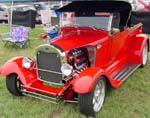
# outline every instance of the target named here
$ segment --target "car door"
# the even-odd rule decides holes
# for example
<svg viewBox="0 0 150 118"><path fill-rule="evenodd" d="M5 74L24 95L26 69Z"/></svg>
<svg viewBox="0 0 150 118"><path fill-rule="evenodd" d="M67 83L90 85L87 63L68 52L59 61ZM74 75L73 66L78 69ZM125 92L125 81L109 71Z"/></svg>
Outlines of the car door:
<svg viewBox="0 0 150 118"><path fill-rule="evenodd" d="M112 35L112 44L111 55L111 59L115 59L116 58L120 55L121 56L122 54L122 57L125 53L127 48L127 41L129 33L130 32L128 28L127 29L121 32L115 33L117 34Z"/></svg>

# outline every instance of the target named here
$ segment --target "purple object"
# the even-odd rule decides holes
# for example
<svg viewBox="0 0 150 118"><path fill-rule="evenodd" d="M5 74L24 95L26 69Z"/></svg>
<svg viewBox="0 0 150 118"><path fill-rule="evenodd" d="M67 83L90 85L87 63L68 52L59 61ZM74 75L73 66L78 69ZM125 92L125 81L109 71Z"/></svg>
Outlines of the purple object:
<svg viewBox="0 0 150 118"><path fill-rule="evenodd" d="M21 26L13 28L11 33L10 36L11 37L10 41L13 42L22 42L27 40L28 38L28 32L27 28L24 27L24 26Z"/></svg>

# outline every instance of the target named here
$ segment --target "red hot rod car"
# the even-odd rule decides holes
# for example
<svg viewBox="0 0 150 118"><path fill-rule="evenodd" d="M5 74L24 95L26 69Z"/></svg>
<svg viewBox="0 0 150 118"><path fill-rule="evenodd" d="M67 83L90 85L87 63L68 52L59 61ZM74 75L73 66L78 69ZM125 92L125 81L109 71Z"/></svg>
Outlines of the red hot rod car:
<svg viewBox="0 0 150 118"><path fill-rule="evenodd" d="M105 96L107 85L110 85L114 88L118 88L137 68L145 66L147 61L148 53L148 47L149 43L146 35L142 34L142 24L140 23L131 27L130 23L131 7L129 3L121 1L75 1L59 9L59 12L61 12L62 16L60 20L60 35L50 42L51 43L40 45L36 50L36 58L34 59L27 57L16 57L10 60L4 64L1 70L1 75L6 77L6 84L9 91L13 94L17 96L26 95L46 100L50 100L53 102L57 102L58 100L62 100L66 102L76 102L79 104L80 112L86 115L94 116L102 108ZM64 17L64 13L74 14L69 17Z"/></svg>

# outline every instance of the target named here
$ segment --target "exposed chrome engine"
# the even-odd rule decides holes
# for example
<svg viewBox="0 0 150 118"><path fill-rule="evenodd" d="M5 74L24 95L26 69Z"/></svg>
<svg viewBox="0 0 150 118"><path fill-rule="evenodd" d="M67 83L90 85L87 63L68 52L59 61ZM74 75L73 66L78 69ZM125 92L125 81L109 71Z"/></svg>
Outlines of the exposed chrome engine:
<svg viewBox="0 0 150 118"><path fill-rule="evenodd" d="M69 51L67 57L68 55L67 59L68 57L68 64L72 66L73 68L73 74L72 72L71 77L75 77L76 76L81 72L87 68L90 64L88 57L88 52L86 48L77 48L79 49L74 49ZM68 77L65 77L63 78L68 80Z"/></svg>
<svg viewBox="0 0 150 118"><path fill-rule="evenodd" d="M74 69L79 69L77 70L83 69L83 68L88 66L89 64L88 56L87 51L87 50L83 48L78 48L80 49L74 49L68 52L69 60L69 62L68 63L73 66Z"/></svg>

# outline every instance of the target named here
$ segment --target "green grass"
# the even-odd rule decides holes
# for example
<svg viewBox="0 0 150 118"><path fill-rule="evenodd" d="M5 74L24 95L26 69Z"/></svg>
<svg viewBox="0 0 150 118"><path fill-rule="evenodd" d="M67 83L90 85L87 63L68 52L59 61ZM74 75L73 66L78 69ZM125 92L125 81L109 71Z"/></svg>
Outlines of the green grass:
<svg viewBox="0 0 150 118"><path fill-rule="evenodd" d="M145 68L139 69L131 76L129 78L119 89L113 89L107 92L106 100L102 110L97 114L97 118L150 118L150 74L149 76L150 70L150 60L148 60L148 62ZM25 97L16 97L12 95L7 91L5 83L5 77L0 77L0 118L86 118L85 116L79 113L78 106L77 104L67 103L54 104L36 99L24 96ZM44 43L43 40L42 40L38 38L40 32L41 33L42 32L42 28L37 28L33 30L31 30L30 35L31 43L30 47L23 49L15 48L13 49L9 47L3 47L3 45L0 41L0 67L8 60L13 57L23 55L27 56L34 57L35 53L35 48L40 44ZM5 32L9 29L5 27L7 26L0 26L0 32Z"/></svg>

